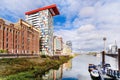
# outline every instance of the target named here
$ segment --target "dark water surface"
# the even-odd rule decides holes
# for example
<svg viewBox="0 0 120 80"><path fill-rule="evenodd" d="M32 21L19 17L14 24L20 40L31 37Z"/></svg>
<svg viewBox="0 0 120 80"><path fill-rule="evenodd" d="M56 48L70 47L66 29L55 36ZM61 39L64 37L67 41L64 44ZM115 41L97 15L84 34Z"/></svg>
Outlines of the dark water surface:
<svg viewBox="0 0 120 80"><path fill-rule="evenodd" d="M64 63L63 66L62 64L58 70L50 70L49 72L42 76L43 80L91 80L88 70L88 65L89 63L96 64L100 64L97 62L100 62L100 57L96 57L87 55L80 55L76 57L69 61L67 62L69 63Z"/></svg>

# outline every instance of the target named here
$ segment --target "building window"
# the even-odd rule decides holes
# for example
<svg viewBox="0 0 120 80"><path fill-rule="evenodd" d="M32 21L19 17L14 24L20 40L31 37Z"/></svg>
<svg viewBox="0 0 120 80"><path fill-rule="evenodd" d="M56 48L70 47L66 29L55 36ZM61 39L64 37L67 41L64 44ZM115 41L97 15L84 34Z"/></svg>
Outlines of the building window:
<svg viewBox="0 0 120 80"><path fill-rule="evenodd" d="M45 20L45 17L43 17L43 20Z"/></svg>
<svg viewBox="0 0 120 80"><path fill-rule="evenodd" d="M6 48L8 48L8 42L6 45Z"/></svg>
<svg viewBox="0 0 120 80"><path fill-rule="evenodd" d="M10 32L12 32L12 29L10 29Z"/></svg>
<svg viewBox="0 0 120 80"><path fill-rule="evenodd" d="M14 51L17 53L17 50Z"/></svg>
<svg viewBox="0 0 120 80"><path fill-rule="evenodd" d="M28 49L27 52L28 53L29 53Z"/></svg>
<svg viewBox="0 0 120 80"><path fill-rule="evenodd" d="M7 33L9 29L7 27Z"/></svg>
<svg viewBox="0 0 120 80"><path fill-rule="evenodd" d="M7 38L8 36L8 31L7 33Z"/></svg>
<svg viewBox="0 0 120 80"><path fill-rule="evenodd" d="M22 44L22 49L24 49L24 46Z"/></svg>
<svg viewBox="0 0 120 80"><path fill-rule="evenodd" d="M1 26L0 24L0 28L1 30Z"/></svg>
<svg viewBox="0 0 120 80"><path fill-rule="evenodd" d="M20 33L21 32L18 32L18 36Z"/></svg>
<svg viewBox="0 0 120 80"><path fill-rule="evenodd" d="M15 35L15 30L13 32Z"/></svg>
<svg viewBox="0 0 120 80"><path fill-rule="evenodd" d="M17 43L17 38L15 42Z"/></svg>
<svg viewBox="0 0 120 80"><path fill-rule="evenodd" d="M17 40L17 35L15 37Z"/></svg>
<svg viewBox="0 0 120 80"><path fill-rule="evenodd" d="M24 36L22 36L22 40L24 40Z"/></svg>
<svg viewBox="0 0 120 80"><path fill-rule="evenodd" d="M5 30L5 27L2 29Z"/></svg>
<svg viewBox="0 0 120 80"><path fill-rule="evenodd" d="M14 34L14 29L13 32Z"/></svg>
<svg viewBox="0 0 120 80"><path fill-rule="evenodd" d="M8 38L6 38L6 42L8 42Z"/></svg>
<svg viewBox="0 0 120 80"><path fill-rule="evenodd" d="M17 44L15 47L17 48Z"/></svg>

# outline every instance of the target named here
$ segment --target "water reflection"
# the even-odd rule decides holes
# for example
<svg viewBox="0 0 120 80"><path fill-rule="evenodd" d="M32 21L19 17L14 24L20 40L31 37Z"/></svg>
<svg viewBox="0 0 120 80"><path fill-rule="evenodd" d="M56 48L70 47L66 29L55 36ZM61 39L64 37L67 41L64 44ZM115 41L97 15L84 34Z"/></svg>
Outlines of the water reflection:
<svg viewBox="0 0 120 80"><path fill-rule="evenodd" d="M86 55L82 55L78 56L69 61L67 62L69 63L66 63L60 66L58 70L53 70L53 69L48 72L44 75L42 76L43 80L91 80L90 75L87 69L88 69L88 64L90 63L94 64L98 64L101 60L102 59L97 57Z"/></svg>
<svg viewBox="0 0 120 80"><path fill-rule="evenodd" d="M63 66L62 64L58 70L53 70L53 69L49 71L49 72L42 76L42 79L45 80L60 80L62 78L63 70Z"/></svg>
<svg viewBox="0 0 120 80"><path fill-rule="evenodd" d="M72 69L72 60L67 61L69 62L63 64L63 71L66 70L64 71L68 71Z"/></svg>
<svg viewBox="0 0 120 80"><path fill-rule="evenodd" d="M88 71L88 64L92 63L93 64L98 64L100 62L100 58L95 57L93 56L85 55L82 55L78 56L72 59L72 68L71 69L67 71L63 71L63 73L62 80L65 80L63 79L68 80L91 80L90 75Z"/></svg>
<svg viewBox="0 0 120 80"><path fill-rule="evenodd" d="M42 79L45 80L61 80L61 79L64 80L69 80L65 78L63 79L62 79L63 73L63 71L67 71L71 69L72 67L72 61L71 60L69 61L66 63L65 63L59 67L60 68L56 70L54 69L49 70L49 72L46 72L46 74L42 76ZM72 80L74 80L73 78Z"/></svg>
<svg viewBox="0 0 120 80"><path fill-rule="evenodd" d="M78 79L70 77L71 78L62 78L62 80L78 80Z"/></svg>

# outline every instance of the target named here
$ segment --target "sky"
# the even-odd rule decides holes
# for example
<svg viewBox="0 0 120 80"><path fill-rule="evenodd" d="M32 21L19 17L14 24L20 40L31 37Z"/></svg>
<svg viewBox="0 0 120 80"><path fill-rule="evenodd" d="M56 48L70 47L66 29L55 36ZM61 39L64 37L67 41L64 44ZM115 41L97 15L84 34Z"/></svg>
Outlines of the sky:
<svg viewBox="0 0 120 80"><path fill-rule="evenodd" d="M54 35L60 36L63 37L64 42L67 41L72 41L73 52L74 51L102 51L104 47L103 37L105 37L107 38L106 42L106 46L108 49L108 46L114 44L116 39L116 41L119 48L120 46L120 36L119 38L120 32L120 9L119 11L120 5L120 0L1 0L0 5L0 17L5 19L11 22L17 22L20 18L25 19L25 17L24 13L27 11L33 10L42 7L47 6L52 4L56 4L59 10L60 13L61 14L54 17Z"/></svg>

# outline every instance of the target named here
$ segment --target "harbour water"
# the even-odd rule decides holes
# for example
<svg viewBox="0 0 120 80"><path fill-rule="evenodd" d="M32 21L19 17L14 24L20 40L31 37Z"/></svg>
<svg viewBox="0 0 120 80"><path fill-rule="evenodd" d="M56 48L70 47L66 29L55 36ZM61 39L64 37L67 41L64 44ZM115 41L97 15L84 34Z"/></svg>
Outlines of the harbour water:
<svg viewBox="0 0 120 80"><path fill-rule="evenodd" d="M62 64L58 70L53 70L53 69L49 71L49 72L42 76L43 78L43 80L91 80L89 73L87 69L88 69L88 65L89 63L98 64L99 61L100 63L100 58L92 56L86 55L80 55L76 57L66 63L63 64L63 66Z"/></svg>
<svg viewBox="0 0 120 80"><path fill-rule="evenodd" d="M42 76L43 78L43 80L91 80L88 70L88 64L93 63L91 64L95 64L97 65L101 63L101 57L97 57L89 55L80 55L76 57L66 63L65 63L58 68L60 69L53 70L53 69L48 72L44 75ZM112 64L112 66L111 64L112 68L116 69L116 60L117 59L113 58L106 56L106 63L108 63Z"/></svg>
<svg viewBox="0 0 120 80"><path fill-rule="evenodd" d="M105 62L110 64L111 65L111 69L116 70L118 70L118 59L116 58L111 57L107 56L105 56L105 60L106 58Z"/></svg>

